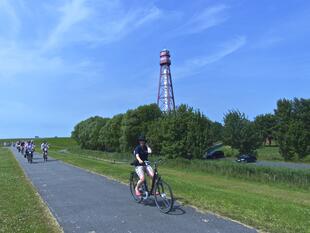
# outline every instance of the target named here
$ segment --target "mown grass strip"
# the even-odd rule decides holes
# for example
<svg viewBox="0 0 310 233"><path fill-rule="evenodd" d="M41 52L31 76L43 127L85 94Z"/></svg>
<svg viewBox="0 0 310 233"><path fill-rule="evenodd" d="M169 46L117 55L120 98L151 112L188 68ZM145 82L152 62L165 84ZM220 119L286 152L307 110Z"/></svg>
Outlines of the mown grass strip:
<svg viewBox="0 0 310 233"><path fill-rule="evenodd" d="M227 160L212 161L208 160L188 160L179 158L177 159L166 159L164 165L165 167L174 168L178 168L179 170L194 171L201 171L209 174L222 175L264 184L267 183L278 186L285 185L291 188L302 188L310 191L310 170L304 169L294 169L282 167L255 166L254 164L241 164ZM82 150L77 147L71 147L61 152L63 153L72 155L77 154L80 156L86 156L91 158L115 161L126 162L128 163L134 158L127 153L109 153L100 151L86 150ZM158 159L157 157L152 155L153 159Z"/></svg>
<svg viewBox="0 0 310 233"><path fill-rule="evenodd" d="M162 175L171 185L178 199L185 203L193 205L202 210L209 210L234 219L269 232L282 233L310 233L310 223L309 219L310 213L310 196L307 190L301 189L291 189L286 186L274 186L257 182L253 182L232 177L221 176L200 171L186 170L178 167L174 168L164 166L159 168ZM113 163L85 156L85 150L81 155L74 153L67 153L51 152L51 156L69 163L119 180L124 182L128 182L129 172L133 170L129 165L120 163Z"/></svg>
<svg viewBox="0 0 310 233"><path fill-rule="evenodd" d="M45 233L47 232L52 233L58 233L63 231L57 226L57 224L47 208L42 202L33 187L28 181L18 163L8 149L0 148L0 232L15 232L13 233L22 232L27 232L31 233L35 232L40 233L40 232Z"/></svg>

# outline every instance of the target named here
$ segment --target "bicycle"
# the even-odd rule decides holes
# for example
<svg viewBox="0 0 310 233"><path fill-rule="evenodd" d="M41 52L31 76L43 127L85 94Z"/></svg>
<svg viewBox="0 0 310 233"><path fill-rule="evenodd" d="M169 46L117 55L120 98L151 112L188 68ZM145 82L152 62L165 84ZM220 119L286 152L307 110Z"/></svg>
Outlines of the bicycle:
<svg viewBox="0 0 310 233"><path fill-rule="evenodd" d="M154 163L154 175L152 179L152 183L151 190L148 189L148 186L146 180L141 184L140 188L141 196L137 196L135 193L135 188L139 179L139 178L135 171L131 172L130 175L130 190L132 195L134 199L137 203L140 203L150 198L150 196L154 196L156 206L158 207L161 212L166 213L170 212L172 210L174 203L174 199L171 187L162 179L158 172L158 165L159 161L158 161ZM149 165L150 163L149 161L145 161L145 166Z"/></svg>
<svg viewBox="0 0 310 233"><path fill-rule="evenodd" d="M47 162L48 156L48 149L46 148L43 149L43 154L44 162Z"/></svg>
<svg viewBox="0 0 310 233"><path fill-rule="evenodd" d="M26 155L28 163L32 163L33 161L33 151L26 150Z"/></svg>

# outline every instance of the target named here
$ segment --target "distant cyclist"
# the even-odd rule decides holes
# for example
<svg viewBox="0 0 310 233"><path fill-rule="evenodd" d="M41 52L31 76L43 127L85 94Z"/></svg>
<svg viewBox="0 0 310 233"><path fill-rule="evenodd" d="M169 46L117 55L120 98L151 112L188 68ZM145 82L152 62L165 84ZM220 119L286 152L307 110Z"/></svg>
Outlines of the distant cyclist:
<svg viewBox="0 0 310 233"><path fill-rule="evenodd" d="M36 146L33 140L30 141L30 142L33 148L33 151L35 151L35 148Z"/></svg>
<svg viewBox="0 0 310 233"><path fill-rule="evenodd" d="M48 152L49 146L47 142L45 140L41 145L41 151L42 149L44 161L47 161Z"/></svg>
<svg viewBox="0 0 310 233"><path fill-rule="evenodd" d="M144 173L145 171L150 177L154 177L154 172L148 161L148 155L152 152L151 149L146 143L147 142L144 136L140 136L138 139L139 145L134 149L135 160L133 163L136 172L139 177L139 180L135 188L135 192L136 196L141 196L141 192L139 190L140 185L144 182L145 178Z"/></svg>
<svg viewBox="0 0 310 233"><path fill-rule="evenodd" d="M41 150L44 151L44 149L48 149L49 147L49 146L47 142L48 141L44 141L41 145Z"/></svg>
<svg viewBox="0 0 310 233"><path fill-rule="evenodd" d="M26 155L30 155L32 160L33 157L33 153L35 149L35 147L33 141L28 141L26 145Z"/></svg>
<svg viewBox="0 0 310 233"><path fill-rule="evenodd" d="M20 143L21 153L24 154L25 146L25 142L23 141Z"/></svg>

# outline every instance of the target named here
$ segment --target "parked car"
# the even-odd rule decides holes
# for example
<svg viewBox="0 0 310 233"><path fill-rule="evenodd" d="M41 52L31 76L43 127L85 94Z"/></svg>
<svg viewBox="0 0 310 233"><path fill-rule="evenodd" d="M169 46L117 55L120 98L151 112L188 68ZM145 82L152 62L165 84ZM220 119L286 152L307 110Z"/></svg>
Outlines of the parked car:
<svg viewBox="0 0 310 233"><path fill-rule="evenodd" d="M214 151L210 152L205 155L205 159L218 159L225 158L224 152L219 150L220 151Z"/></svg>
<svg viewBox="0 0 310 233"><path fill-rule="evenodd" d="M240 162L239 163L241 162L248 163L256 162L257 160L256 156L248 154L242 154L244 155L240 155L237 159L236 162Z"/></svg>

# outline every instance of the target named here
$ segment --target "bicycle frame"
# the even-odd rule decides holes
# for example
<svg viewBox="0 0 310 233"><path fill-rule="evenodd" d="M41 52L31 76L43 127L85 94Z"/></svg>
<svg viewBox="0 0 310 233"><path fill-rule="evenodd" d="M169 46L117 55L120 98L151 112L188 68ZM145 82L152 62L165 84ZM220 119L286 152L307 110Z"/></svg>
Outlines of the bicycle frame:
<svg viewBox="0 0 310 233"><path fill-rule="evenodd" d="M155 183L159 181L161 178L158 172L157 167L157 163L155 163L154 171L154 175L152 179L151 190L148 189L148 186L146 180L144 180L144 185L146 190L145 190L149 195L153 195L154 193L154 191Z"/></svg>

